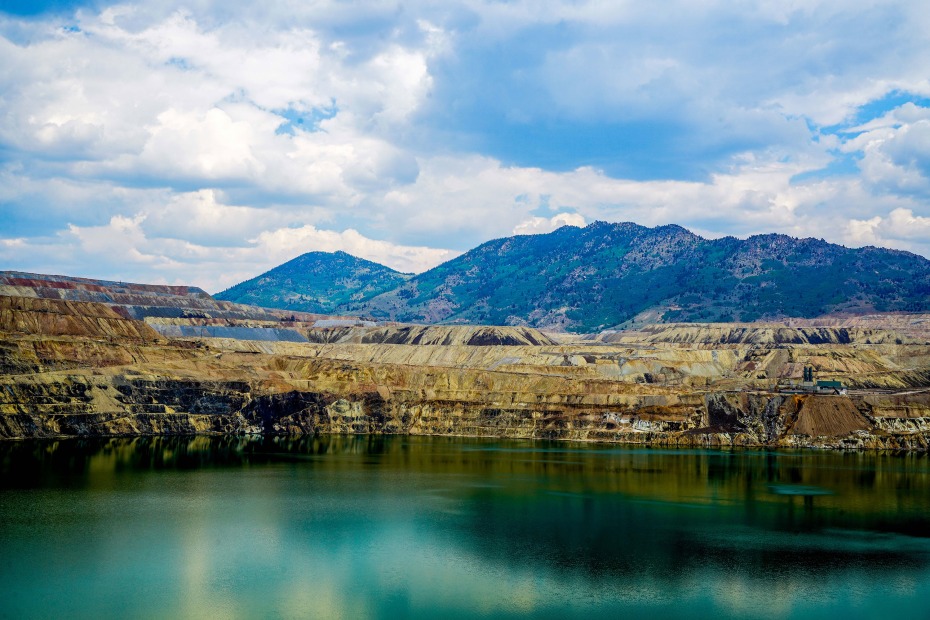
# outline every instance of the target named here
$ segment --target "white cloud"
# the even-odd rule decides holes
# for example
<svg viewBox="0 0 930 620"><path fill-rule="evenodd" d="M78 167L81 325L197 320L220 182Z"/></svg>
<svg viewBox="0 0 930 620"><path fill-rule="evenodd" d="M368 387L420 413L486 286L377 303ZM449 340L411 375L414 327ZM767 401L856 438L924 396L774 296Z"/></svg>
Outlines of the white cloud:
<svg viewBox="0 0 930 620"><path fill-rule="evenodd" d="M930 198L930 108L920 107L909 103L899 107L870 122L849 130L854 136L844 142L842 149L848 153L861 153L860 167L863 179L880 191L907 194L921 194L925 199Z"/></svg>
<svg viewBox="0 0 930 620"><path fill-rule="evenodd" d="M254 240L258 248L267 251L272 251L279 256L295 256L310 250L331 251L341 250L353 255L377 262L404 272L421 272L453 258L460 253L455 251L418 246L406 246L370 239L351 229L340 232L317 229L311 225L298 228L289 228L263 232Z"/></svg>
<svg viewBox="0 0 930 620"><path fill-rule="evenodd" d="M585 167L565 173L551 172L539 169L506 167L491 158L438 158L421 162L421 173L416 183L387 193L379 211L389 215L391 224L420 235L441 235L444 230L462 231L479 240L517 231L545 230L559 221L537 215L542 208L554 213L573 212L571 224L596 220L627 220L649 225L676 223L687 225L714 220L725 222L729 230L745 234L775 230L794 232L814 207L829 202L838 188L832 183L791 184L792 177L807 168L797 165L749 158L728 173L715 175L709 182L661 181L642 182L611 178L597 169ZM414 207L441 201L442 209L418 213Z"/></svg>
<svg viewBox="0 0 930 620"><path fill-rule="evenodd" d="M850 220L846 226L845 237L848 243L855 246L872 245L902 249L926 255L930 253L930 217L915 215L912 210L898 207L885 215L878 215L866 220Z"/></svg>
<svg viewBox="0 0 930 620"><path fill-rule="evenodd" d="M169 173L181 170L195 178L211 181L221 179L256 178L265 172L264 164L257 160L251 149L256 128L253 123L233 120L224 110L213 107L204 114L182 113L170 108L157 116L157 123L150 131L150 136L138 159L138 164L156 172Z"/></svg>
<svg viewBox="0 0 930 620"><path fill-rule="evenodd" d="M416 246L406 246L370 239L351 229L339 232L307 226L263 231L243 245L231 247L207 246L176 238L154 237L146 233L146 216L141 214L134 217L114 216L106 225L82 227L72 225L51 238L33 239L0 239L0 260L10 268L133 281L196 285L212 292L222 290L309 251L342 251L383 264L404 272L423 271L457 255L455 251ZM22 253L41 255L44 261L34 268L21 262Z"/></svg>
<svg viewBox="0 0 930 620"><path fill-rule="evenodd" d="M31 20L0 17L0 143L8 157L0 169L0 258L20 268L150 280L192 281L214 291L311 249L340 250L415 272L490 238L603 220L684 225L709 235L781 232L854 244L884 243L930 255L930 109L916 95L930 95L930 14L921 3L894 0L728 3L674 2L661 11L640 2L463 1L446 3L396 2L215 3L156 0ZM653 127L697 173L644 175L650 180L622 178L593 165L536 160L530 144L522 165L483 149L503 126L546 135L550 121L630 128L608 159L631 160L658 152ZM895 100L844 132L826 125L851 124L863 105L890 96ZM829 166L845 158L852 163L837 174ZM446 127L436 119L461 119L460 126ZM522 134L515 130L504 138L519 144Z"/></svg>
<svg viewBox="0 0 930 620"><path fill-rule="evenodd" d="M166 204L140 211L143 217L142 226L147 236L155 238L177 238L181 231L185 239L207 246L220 246L233 247L242 245L258 231L289 225L287 214L275 209L246 207L225 204L218 191L209 189L192 192L173 194Z"/></svg>
<svg viewBox="0 0 930 620"><path fill-rule="evenodd" d="M421 162L421 173L413 184L385 192L376 206L360 205L358 209L373 209L387 233L405 230L412 241L385 241L351 228L326 228L293 218L309 212L286 205L259 208L230 204L217 189L172 194L154 190L127 194L126 201L141 200L145 204L96 226L73 225L50 241L16 238L17 250L0 256L7 263L23 269L40 269L23 262L23 257L42 256L43 265L53 265L52 271L128 279L186 281L216 291L310 250L344 251L405 271L422 271L456 255L448 241L471 235L464 249L490 238L506 235L545 233L565 224L580 226L595 220L632 221L651 226L677 223L714 237L723 229L740 236L773 231L855 245L882 244L930 254L920 204L911 199L874 196L859 179L824 179L792 184L792 177L803 169L796 165L747 157L741 165L706 182L659 181L643 182L614 179L591 167L560 174L539 169L506 167L491 158L435 158ZM323 222L332 216L326 208L312 212L312 221ZM890 215L873 219L875 211ZM441 203L442 210L428 208Z"/></svg>
<svg viewBox="0 0 930 620"><path fill-rule="evenodd" d="M563 226L567 226L583 227L586 223L584 217L576 213L561 213L549 218L537 217L533 217L518 224L513 230L513 235L520 235L543 234L551 232Z"/></svg>
<svg viewBox="0 0 930 620"><path fill-rule="evenodd" d="M809 118L819 125L832 125L848 119L858 107L895 90L930 94L925 35L930 23L926 8L920 1L876 1L814 0L802 3L773 2L725 3L666 2L660 12L647 3L615 2L539 2L535 0L501 3L489 1L469 3L481 19L474 36L497 48L534 31L557 38L557 44L521 50L520 58L537 56L531 68L550 98L535 98L523 103L523 111L546 118L554 100L562 115L610 117L649 114L650 105L661 116L701 123L692 113L706 114L711 126L720 115L726 119L745 111L768 111L778 115ZM524 80L528 74L522 67L516 78Z"/></svg>
<svg viewBox="0 0 930 620"><path fill-rule="evenodd" d="M907 124L900 128L896 136L887 143L886 150L896 164L902 167L916 169L924 178L930 171L930 120L922 119Z"/></svg>
<svg viewBox="0 0 930 620"><path fill-rule="evenodd" d="M56 34L25 45L0 42L0 61L10 67L2 80L5 114L0 115L0 139L15 146L28 157L63 157L72 162L71 173L87 177L112 176L158 179L170 185L230 183L248 183L277 192L286 190L308 194L335 192L342 200L353 194L353 181L371 184L373 175L390 180L398 158L407 161L401 175L409 178L411 157L401 155L378 134L394 132L418 107L432 85L425 60L429 50L414 50L392 43L363 63L345 57L338 46L324 46L316 32L302 28L256 33L232 22L206 32L189 13L178 12L136 31L122 24L139 10L125 5L80 20L81 32ZM286 120L281 114L288 110L311 119L318 110L335 113L320 133L311 126L293 125L294 137L275 133Z"/></svg>

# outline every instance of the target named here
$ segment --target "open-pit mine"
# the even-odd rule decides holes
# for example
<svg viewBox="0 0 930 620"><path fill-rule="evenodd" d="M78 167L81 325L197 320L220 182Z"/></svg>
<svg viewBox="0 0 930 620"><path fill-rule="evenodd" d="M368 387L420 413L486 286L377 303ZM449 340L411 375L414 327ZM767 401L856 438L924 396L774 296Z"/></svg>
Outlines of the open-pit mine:
<svg viewBox="0 0 930 620"><path fill-rule="evenodd" d="M927 451L930 444L930 314L892 314L744 324L658 324L594 335L547 333L530 328L453 325L407 325L266 309L219 301L197 288L131 284L3 271L0 282L0 438L206 434L395 434L556 439L661 445L811 447ZM807 367L817 381L804 381Z"/></svg>

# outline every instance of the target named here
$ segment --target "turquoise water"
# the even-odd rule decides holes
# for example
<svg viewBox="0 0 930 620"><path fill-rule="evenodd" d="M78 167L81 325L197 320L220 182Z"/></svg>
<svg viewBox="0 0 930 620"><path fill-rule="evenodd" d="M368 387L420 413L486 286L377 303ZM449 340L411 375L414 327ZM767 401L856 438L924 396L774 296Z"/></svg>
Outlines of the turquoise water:
<svg viewBox="0 0 930 620"><path fill-rule="evenodd" d="M443 618L499 617L800 618L930 618L930 459L925 455L795 452L659 450L573 444L412 437L328 437L297 440L198 437L0 443L0 618L200 617Z"/></svg>

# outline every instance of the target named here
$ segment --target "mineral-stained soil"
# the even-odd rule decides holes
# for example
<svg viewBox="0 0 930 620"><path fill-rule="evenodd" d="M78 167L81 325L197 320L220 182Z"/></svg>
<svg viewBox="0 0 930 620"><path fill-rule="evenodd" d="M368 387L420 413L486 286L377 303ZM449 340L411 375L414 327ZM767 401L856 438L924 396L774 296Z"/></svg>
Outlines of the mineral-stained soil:
<svg viewBox="0 0 930 620"><path fill-rule="evenodd" d="M850 399L821 395L814 395L805 399L798 413L797 420L790 430L789 434L796 435L840 437L846 436L857 431L867 431L871 429L871 425L865 417L859 412Z"/></svg>
<svg viewBox="0 0 930 620"><path fill-rule="evenodd" d="M37 298L75 302L89 302L105 304L131 318L144 319L148 317L189 318L263 319L273 321L292 317L299 320L312 320L323 317L313 314L261 308L217 300L198 287L141 284L9 271L1 271L0 276L0 296Z"/></svg>
<svg viewBox="0 0 930 620"><path fill-rule="evenodd" d="M309 335L311 343L204 337L166 337L116 304L6 295L0 298L0 438L216 433L392 433L510 437L699 446L794 446L926 450L930 442L930 343L918 328L899 339L895 328L883 331L875 324L846 343L831 337L815 342L774 339L745 325L737 342L711 342L707 326L675 326L597 339L554 337L524 328L376 326L313 327L309 317L270 319L262 313L244 317L147 318L160 324L260 327L282 323ZM848 396L811 394L798 386L804 366L814 366L818 379L840 380L853 389ZM171 298L172 308L184 310L183 303Z"/></svg>
<svg viewBox="0 0 930 620"><path fill-rule="evenodd" d="M608 343L635 343L640 342L694 344L754 344L765 345L806 344L813 345L832 344L836 345L853 344L900 344L911 341L909 326L903 324L900 332L888 327L883 328L851 326L792 326L773 324L673 324L644 325L635 330L601 334L598 339Z"/></svg>
<svg viewBox="0 0 930 620"><path fill-rule="evenodd" d="M71 336L95 338L116 338L130 340L153 340L159 337L154 330L143 322L132 320L117 307L111 307L106 304L20 297L0 296L0 332L30 334L42 336Z"/></svg>
<svg viewBox="0 0 930 620"><path fill-rule="evenodd" d="M556 343L551 338L537 329L522 327L419 325L392 325L392 326L312 328L307 331L308 338L311 342L322 343L359 344L384 344L486 346L507 345L551 345Z"/></svg>

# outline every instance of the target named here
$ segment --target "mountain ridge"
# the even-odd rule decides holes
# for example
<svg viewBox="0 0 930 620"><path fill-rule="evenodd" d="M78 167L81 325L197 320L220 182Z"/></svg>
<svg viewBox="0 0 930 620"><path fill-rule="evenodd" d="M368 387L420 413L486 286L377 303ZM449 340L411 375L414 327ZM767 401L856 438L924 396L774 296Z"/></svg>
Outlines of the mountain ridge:
<svg viewBox="0 0 930 620"><path fill-rule="evenodd" d="M420 274L392 279L394 285L379 291L342 291L351 298L331 308L343 314L359 313L379 319L416 323L515 325L590 332L644 321L679 322L714 321L728 322L793 317L810 318L827 314L930 310L930 261L911 252L867 246L856 250L811 237L799 239L779 233L767 233L740 239L730 236L709 240L675 224L649 228L630 222L612 223L597 221L583 228L566 226L544 235L518 235L490 240L457 257Z"/></svg>
<svg viewBox="0 0 930 620"><path fill-rule="evenodd" d="M356 257L342 251L328 252L315 251L303 254L261 274L218 293L214 297L221 300L289 310L318 313L336 314L339 307L349 303L363 300L393 288L412 276L368 260Z"/></svg>

